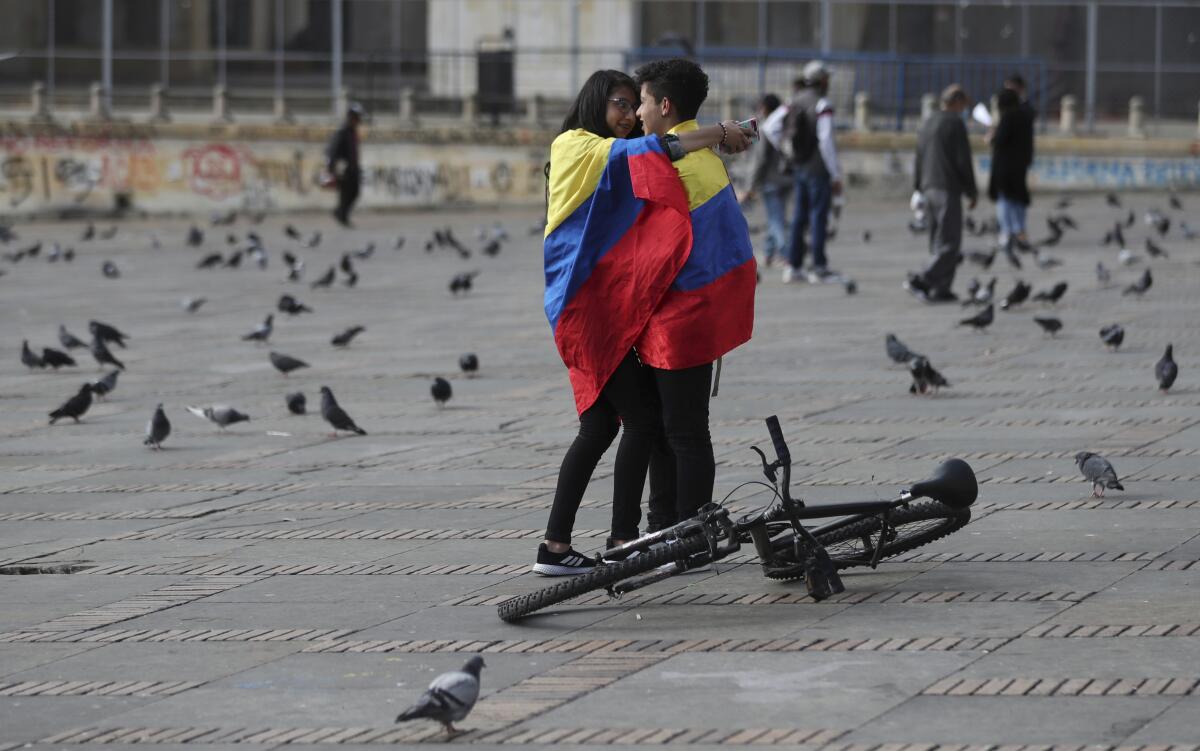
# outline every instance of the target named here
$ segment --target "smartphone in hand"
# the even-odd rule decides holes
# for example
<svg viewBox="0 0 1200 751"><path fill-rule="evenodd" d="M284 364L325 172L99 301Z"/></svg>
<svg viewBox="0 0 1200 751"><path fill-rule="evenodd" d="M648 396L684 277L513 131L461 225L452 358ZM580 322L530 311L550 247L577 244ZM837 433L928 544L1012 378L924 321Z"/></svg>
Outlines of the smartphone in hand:
<svg viewBox="0 0 1200 751"><path fill-rule="evenodd" d="M746 120L736 122L737 125L742 128L751 130L753 133L751 140L757 142L759 137L758 122L756 117L753 117Z"/></svg>

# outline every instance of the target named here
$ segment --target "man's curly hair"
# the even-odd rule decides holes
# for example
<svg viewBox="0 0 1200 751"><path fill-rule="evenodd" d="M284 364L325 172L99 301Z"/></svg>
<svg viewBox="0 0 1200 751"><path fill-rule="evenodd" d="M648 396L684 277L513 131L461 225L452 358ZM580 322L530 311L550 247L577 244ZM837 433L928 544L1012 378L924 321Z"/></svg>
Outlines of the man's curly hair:
<svg viewBox="0 0 1200 751"><path fill-rule="evenodd" d="M635 73L639 87L646 83L656 100L669 99L677 110L681 121L695 118L700 107L707 97L709 79L700 66L689 60L681 58L653 61L638 68Z"/></svg>

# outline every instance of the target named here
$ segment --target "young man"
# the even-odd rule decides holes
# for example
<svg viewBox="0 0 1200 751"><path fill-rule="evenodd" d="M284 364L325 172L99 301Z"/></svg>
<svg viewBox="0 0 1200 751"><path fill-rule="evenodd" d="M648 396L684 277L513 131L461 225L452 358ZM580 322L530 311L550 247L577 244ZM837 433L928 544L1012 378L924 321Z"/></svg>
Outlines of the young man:
<svg viewBox="0 0 1200 751"><path fill-rule="evenodd" d="M924 302L954 302L957 298L950 290L960 258L963 219L961 198L967 197L969 210L975 207L978 195L968 134L961 115L969 106L969 97L960 85L952 84L943 91L941 98L941 110L930 117L923 125L918 137L914 171L914 204L925 203L929 220L931 260L922 273L910 273L903 286Z"/></svg>
<svg viewBox="0 0 1200 751"><path fill-rule="evenodd" d="M714 455L708 426L710 390L714 361L751 338L756 270L748 229L721 159L710 150L699 150L673 162L688 196L693 243L687 260L634 346L640 359L651 369L661 402L665 437L675 459L675 494L677 519L687 518L712 499L715 471ZM651 62L635 71L640 90L639 116L647 133L670 139L699 128L695 118L708 93L708 78L699 66L683 58Z"/></svg>
<svg viewBox="0 0 1200 751"><path fill-rule="evenodd" d="M787 108L786 116L768 118L764 134L788 159L793 174L794 210L790 241L789 264L783 270L783 282L807 280L812 283L841 281L837 274L829 270L825 250L828 216L832 199L842 193L841 172L834 139L833 108L827 97L831 72L824 62L816 60L807 64L796 84L795 93ZM803 269L806 246L803 233L811 227L812 268L806 275Z"/></svg>
<svg viewBox="0 0 1200 751"><path fill-rule="evenodd" d="M752 160L749 187L738 199L745 205L762 195L767 221L767 234L764 252L765 265L770 267L776 255L783 255L788 238L786 202L792 187L792 174L785 158L769 139L764 139L758 143L751 156ZM766 123L778 110L786 110L778 96L769 92L761 100L756 114L760 123Z"/></svg>
<svg viewBox="0 0 1200 751"><path fill-rule="evenodd" d="M329 145L327 157L327 170L334 178L338 195L338 205L334 212L335 219L344 226L350 227L349 214L359 195L362 175L360 163L358 128L362 120L364 109L357 103L352 103L348 109L344 123L335 133Z"/></svg>

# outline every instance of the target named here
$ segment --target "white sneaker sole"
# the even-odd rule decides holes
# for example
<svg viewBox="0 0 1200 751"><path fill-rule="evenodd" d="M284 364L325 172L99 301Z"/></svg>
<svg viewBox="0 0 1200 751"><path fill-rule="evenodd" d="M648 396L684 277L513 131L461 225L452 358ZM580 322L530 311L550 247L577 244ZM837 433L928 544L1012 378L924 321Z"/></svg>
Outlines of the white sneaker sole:
<svg viewBox="0 0 1200 751"><path fill-rule="evenodd" d="M570 576L588 572L594 569L594 566L582 567L565 566L552 564L535 563L532 569L533 572L544 576Z"/></svg>

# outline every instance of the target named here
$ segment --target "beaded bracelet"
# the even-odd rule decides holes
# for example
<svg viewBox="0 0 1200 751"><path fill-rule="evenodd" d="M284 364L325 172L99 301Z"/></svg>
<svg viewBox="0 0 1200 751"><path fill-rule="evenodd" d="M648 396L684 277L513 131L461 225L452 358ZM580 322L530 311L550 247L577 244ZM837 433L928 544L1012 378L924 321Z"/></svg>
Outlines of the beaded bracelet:
<svg viewBox="0 0 1200 751"><path fill-rule="evenodd" d="M727 132L726 127L723 122L718 122L719 125L722 131L722 137L718 145L724 145L726 141L727 136Z"/></svg>

